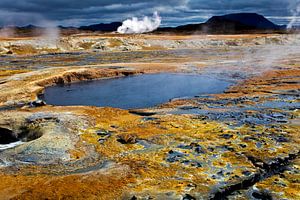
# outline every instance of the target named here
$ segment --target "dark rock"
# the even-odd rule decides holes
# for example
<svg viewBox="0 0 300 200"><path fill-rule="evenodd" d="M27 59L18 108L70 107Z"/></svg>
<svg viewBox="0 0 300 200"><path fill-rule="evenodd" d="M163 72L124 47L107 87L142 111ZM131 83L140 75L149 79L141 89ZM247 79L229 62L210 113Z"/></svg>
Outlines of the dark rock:
<svg viewBox="0 0 300 200"><path fill-rule="evenodd" d="M113 134L111 133L113 132L104 129L100 129L96 131L96 134L99 136L105 136Z"/></svg>
<svg viewBox="0 0 300 200"><path fill-rule="evenodd" d="M33 107L39 107L47 105L45 104L47 103L42 100L35 100L37 101L30 102L30 106Z"/></svg>
<svg viewBox="0 0 300 200"><path fill-rule="evenodd" d="M185 194L183 198L183 200L196 200L196 198L188 194Z"/></svg>
<svg viewBox="0 0 300 200"><path fill-rule="evenodd" d="M213 147L209 147L207 148L210 152L214 152L215 149Z"/></svg>
<svg viewBox="0 0 300 200"><path fill-rule="evenodd" d="M195 149L195 152L199 154L203 154L206 153L204 149L203 151L203 148L201 146L197 146Z"/></svg>
<svg viewBox="0 0 300 200"><path fill-rule="evenodd" d="M7 165L6 164L1 158L0 161L0 167L2 165L3 166Z"/></svg>
<svg viewBox="0 0 300 200"><path fill-rule="evenodd" d="M228 196L233 193L242 189L248 188L249 187L253 185L260 180L260 176L261 175L257 174L250 177L244 178L246 179L241 179L241 181L235 184L226 185L223 187L217 189L217 191L214 191L212 194L210 199L215 200L223 199L227 199L227 195ZM239 176L235 175L234 178L239 178ZM214 176L214 177L216 178L215 174Z"/></svg>
<svg viewBox="0 0 300 200"><path fill-rule="evenodd" d="M0 84L4 84L8 82L6 81L0 81Z"/></svg>
<svg viewBox="0 0 300 200"><path fill-rule="evenodd" d="M139 110L129 110L129 113L141 116L151 116L157 114L156 112L147 111Z"/></svg>
<svg viewBox="0 0 300 200"><path fill-rule="evenodd" d="M196 109L199 107L193 106L179 106L181 107L177 107L182 110L187 110Z"/></svg>
<svg viewBox="0 0 300 200"><path fill-rule="evenodd" d="M252 173L249 171L243 171L242 174L246 176L250 176Z"/></svg>
<svg viewBox="0 0 300 200"><path fill-rule="evenodd" d="M267 200L271 200L273 199L271 195L265 191L254 191L252 194L252 196L256 199Z"/></svg>
<svg viewBox="0 0 300 200"><path fill-rule="evenodd" d="M190 166L198 168L202 167L201 163L197 162L199 161L193 160L184 160L180 163L187 165L191 165Z"/></svg>
<svg viewBox="0 0 300 200"><path fill-rule="evenodd" d="M199 143L193 142L192 143L188 145L182 144L178 145L177 148L179 148L189 150L194 149L196 153L205 153L205 152L201 146L202 145L197 144Z"/></svg>
<svg viewBox="0 0 300 200"><path fill-rule="evenodd" d="M196 188L197 186L197 185L193 183L189 183L187 186L187 187L192 188Z"/></svg>
<svg viewBox="0 0 300 200"><path fill-rule="evenodd" d="M107 140L105 139L101 138L97 141L101 144L105 144L103 143Z"/></svg>
<svg viewBox="0 0 300 200"><path fill-rule="evenodd" d="M254 137L250 136L246 136L245 138L244 136L244 141L257 141L258 139Z"/></svg>
<svg viewBox="0 0 300 200"><path fill-rule="evenodd" d="M229 134L223 134L219 137L226 139L229 139L233 137L233 135Z"/></svg>
<svg viewBox="0 0 300 200"><path fill-rule="evenodd" d="M141 120L146 121L153 121L158 120L158 118L152 117L145 117Z"/></svg>
<svg viewBox="0 0 300 200"><path fill-rule="evenodd" d="M188 145L181 144L177 146L177 148L186 149L193 149L193 147L189 145Z"/></svg>
<svg viewBox="0 0 300 200"><path fill-rule="evenodd" d="M193 142L189 145L192 147L198 147L201 146L197 143Z"/></svg>
<svg viewBox="0 0 300 200"><path fill-rule="evenodd" d="M110 137L111 137L111 136L113 132L103 129L100 129L96 131L96 134L101 137L98 141L100 144L104 144L105 141Z"/></svg>
<svg viewBox="0 0 300 200"><path fill-rule="evenodd" d="M282 135L278 135L280 136L275 137L276 142L282 143L287 142L289 142L289 139Z"/></svg>
<svg viewBox="0 0 300 200"><path fill-rule="evenodd" d="M137 136L134 134L122 134L124 135L119 135L117 141L123 144L133 144L137 143Z"/></svg>
<svg viewBox="0 0 300 200"><path fill-rule="evenodd" d="M168 156L166 160L169 162L171 162L171 163L179 161L187 155L181 152L171 150L168 152Z"/></svg>
<svg viewBox="0 0 300 200"><path fill-rule="evenodd" d="M217 173L218 176L222 176L223 178L224 174L223 170L222 170L218 172Z"/></svg>
<svg viewBox="0 0 300 200"><path fill-rule="evenodd" d="M256 142L256 147L258 148L260 148L264 145L260 142Z"/></svg>
<svg viewBox="0 0 300 200"><path fill-rule="evenodd" d="M248 146L245 144L239 144L240 147L245 148Z"/></svg>
<svg viewBox="0 0 300 200"><path fill-rule="evenodd" d="M130 199L133 200L137 200L137 198L138 197L134 196Z"/></svg>

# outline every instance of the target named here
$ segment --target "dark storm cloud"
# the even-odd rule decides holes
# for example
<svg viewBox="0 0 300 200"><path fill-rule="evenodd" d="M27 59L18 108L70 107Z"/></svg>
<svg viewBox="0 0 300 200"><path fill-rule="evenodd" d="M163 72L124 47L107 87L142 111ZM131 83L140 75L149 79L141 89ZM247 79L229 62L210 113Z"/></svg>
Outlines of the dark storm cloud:
<svg viewBox="0 0 300 200"><path fill-rule="evenodd" d="M292 15L292 10L300 0L257 0L255 1L247 0L161 0L97 0L10 0L0 0L0 25L16 25L33 23L37 24L44 21L53 21L58 24L79 26L78 25L104 22L121 21L128 17L148 15L157 10L163 16L163 25L176 25L186 23L194 23L203 22L213 15L217 15L238 12L256 12L267 16L275 22L282 23L287 23Z"/></svg>

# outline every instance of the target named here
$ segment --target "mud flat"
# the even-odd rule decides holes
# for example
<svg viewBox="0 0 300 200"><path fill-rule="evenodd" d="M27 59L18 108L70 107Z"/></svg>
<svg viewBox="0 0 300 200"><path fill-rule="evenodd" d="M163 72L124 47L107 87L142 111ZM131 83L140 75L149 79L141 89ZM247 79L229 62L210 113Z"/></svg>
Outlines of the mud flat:
<svg viewBox="0 0 300 200"><path fill-rule="evenodd" d="M110 49L97 52L84 50L77 52L70 50L65 53L46 53L36 52L30 55L6 55L1 57L0 88L0 199L163 199L300 199L299 171L300 89L300 61L297 36L290 35L245 35L243 36L194 36L206 44L217 41L217 45L204 45L200 47L187 48L186 43L169 48L156 47L140 50L117 51ZM47 105L38 98L49 86L66 85L54 95L58 95L69 87L78 85L85 87L91 82L105 83L113 78L126 79L134 75L138 77L153 76L158 73L196 74L200 77L207 76L211 79L222 81L231 86L215 91L211 89L203 93L181 96L149 106L145 104L137 109L126 109L80 105ZM171 39L166 36L144 35L121 39L135 41L154 42L151 40ZM194 41L190 36L179 36L171 41ZM92 39L74 35L74 40L79 41ZM97 36L96 39L113 40L110 36ZM205 83L199 83L199 88L207 88ZM24 43L23 39L14 42Z"/></svg>

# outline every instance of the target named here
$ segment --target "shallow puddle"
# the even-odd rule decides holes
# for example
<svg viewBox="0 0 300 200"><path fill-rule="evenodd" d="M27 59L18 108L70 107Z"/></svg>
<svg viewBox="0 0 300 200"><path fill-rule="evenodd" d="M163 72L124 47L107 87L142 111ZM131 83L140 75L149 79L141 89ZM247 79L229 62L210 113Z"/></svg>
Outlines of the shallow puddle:
<svg viewBox="0 0 300 200"><path fill-rule="evenodd" d="M166 102L174 98L189 97L193 97L197 95L221 93L232 83L205 75L193 74L183 74L161 73L159 74L151 74L131 76L119 78L105 79L95 81L83 82L66 85L59 85L47 88L42 98L44 100L49 104L62 106L71 105L82 105L108 107L113 107L125 109L144 108L155 106Z"/></svg>

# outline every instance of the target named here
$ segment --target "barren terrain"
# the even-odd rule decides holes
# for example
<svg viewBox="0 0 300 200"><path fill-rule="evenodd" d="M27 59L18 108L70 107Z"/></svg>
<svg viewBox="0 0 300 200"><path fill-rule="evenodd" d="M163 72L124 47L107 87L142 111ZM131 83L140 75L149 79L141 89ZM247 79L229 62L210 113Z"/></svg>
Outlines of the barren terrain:
<svg viewBox="0 0 300 200"><path fill-rule="evenodd" d="M12 148L0 150L0 199L75 199L145 199L300 199L300 162L299 158L300 114L300 60L299 35L276 34L254 35L194 35L190 36L146 35L120 35L116 34L98 35L75 35L49 41L39 38L0 38L0 134L22 138L22 143ZM74 82L162 72L204 74L233 83L224 93L174 99L154 107L135 110L123 110L116 108L84 106L61 106L45 105L38 100L46 87Z"/></svg>

